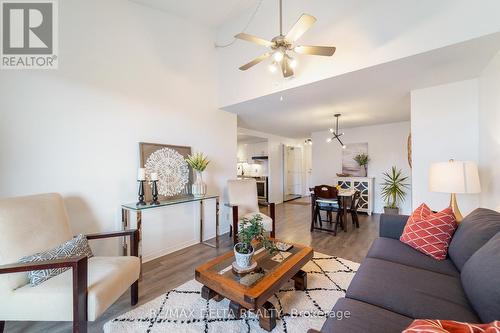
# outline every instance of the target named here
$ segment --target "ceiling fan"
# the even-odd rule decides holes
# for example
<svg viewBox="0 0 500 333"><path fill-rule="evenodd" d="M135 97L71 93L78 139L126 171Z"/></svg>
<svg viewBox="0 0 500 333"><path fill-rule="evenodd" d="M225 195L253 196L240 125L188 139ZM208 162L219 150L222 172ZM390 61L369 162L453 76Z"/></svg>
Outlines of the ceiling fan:
<svg viewBox="0 0 500 333"><path fill-rule="evenodd" d="M293 52L301 54L324 56L332 56L336 49L335 47L323 46L309 46L295 45L296 41L316 22L316 18L308 14L302 14L298 20L287 34L283 36L282 23L282 0L279 0L279 22L280 34L270 41L244 33L237 34L235 38L251 42L268 47L269 51L238 68L243 71L250 68L264 60L272 56L273 61L269 68L272 72L276 72L280 66L284 78L294 75L293 69L297 66L297 61L289 55Z"/></svg>
<svg viewBox="0 0 500 333"><path fill-rule="evenodd" d="M336 125L335 129L331 128L329 130L333 135L332 137L327 139L327 143L329 143L333 141L333 140L337 140L344 150L346 147L346 145L341 141L340 137L344 135L343 131L341 134L339 131L339 116L340 118L341 114L335 114L336 121Z"/></svg>

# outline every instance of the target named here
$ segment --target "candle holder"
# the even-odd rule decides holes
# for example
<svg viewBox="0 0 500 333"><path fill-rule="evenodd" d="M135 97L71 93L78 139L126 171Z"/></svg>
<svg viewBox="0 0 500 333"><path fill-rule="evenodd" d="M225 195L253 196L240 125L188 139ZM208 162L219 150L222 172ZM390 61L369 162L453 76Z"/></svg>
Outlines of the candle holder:
<svg viewBox="0 0 500 333"><path fill-rule="evenodd" d="M138 180L139 184L138 195L138 201L136 205L138 206L142 206L147 204L146 203L144 199L144 193L145 195L144 186L144 180Z"/></svg>
<svg viewBox="0 0 500 333"><path fill-rule="evenodd" d="M158 200L158 193L157 184L157 180L153 180L152 183L152 200L150 204L151 205L159 205L160 203Z"/></svg>

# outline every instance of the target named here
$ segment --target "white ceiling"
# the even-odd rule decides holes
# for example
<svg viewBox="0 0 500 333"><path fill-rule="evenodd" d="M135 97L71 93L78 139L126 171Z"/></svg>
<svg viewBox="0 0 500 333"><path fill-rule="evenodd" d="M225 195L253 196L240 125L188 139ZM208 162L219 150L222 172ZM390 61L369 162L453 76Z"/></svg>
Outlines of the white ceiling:
<svg viewBox="0 0 500 333"><path fill-rule="evenodd" d="M333 125L333 114L341 112L340 126L344 128L410 120L410 91L416 89L477 77L490 60L500 50L500 33L497 33L435 50L330 78L244 102L223 109L238 114L238 126L293 138L307 137L313 132L327 129ZM283 95L283 101L279 100Z"/></svg>
<svg viewBox="0 0 500 333"><path fill-rule="evenodd" d="M193 22L213 28L218 27L228 20L256 6L258 1L256 0L194 0L131 0L131 1L145 5L149 7L165 11Z"/></svg>

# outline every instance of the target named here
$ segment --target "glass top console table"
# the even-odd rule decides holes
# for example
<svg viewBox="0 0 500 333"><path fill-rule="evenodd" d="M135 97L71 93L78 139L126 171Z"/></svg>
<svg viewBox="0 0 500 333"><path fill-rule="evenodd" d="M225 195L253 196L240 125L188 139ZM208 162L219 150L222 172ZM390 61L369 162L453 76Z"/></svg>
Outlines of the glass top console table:
<svg viewBox="0 0 500 333"><path fill-rule="evenodd" d="M124 204L121 206L122 214L122 229L125 230L130 228L130 213L132 212L136 214L137 229L139 230L139 254L142 264L142 212L147 210L158 209L171 206L193 202L200 202L200 235L199 239L202 244L212 247L217 248L219 243L218 239L219 235L219 195L207 195L200 197L196 197L192 195L187 195L185 196L177 197L166 200L162 200L159 204L153 205L148 203L144 205L138 205L135 203ZM204 209L204 201L214 199L216 202L216 228L215 245L204 241L204 237L203 233L204 223L203 213ZM122 246L123 255L127 255L128 251L128 245L125 239Z"/></svg>

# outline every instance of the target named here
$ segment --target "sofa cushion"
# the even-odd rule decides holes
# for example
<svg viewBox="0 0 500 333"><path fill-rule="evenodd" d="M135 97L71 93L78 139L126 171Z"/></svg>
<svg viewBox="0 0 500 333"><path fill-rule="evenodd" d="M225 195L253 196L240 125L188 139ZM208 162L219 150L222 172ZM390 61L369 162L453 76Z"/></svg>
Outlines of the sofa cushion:
<svg viewBox="0 0 500 333"><path fill-rule="evenodd" d="M432 258L395 239L380 237L374 241L366 257L382 259L405 265L423 269L452 276L458 277L459 273L453 263L450 259L439 261Z"/></svg>
<svg viewBox="0 0 500 333"><path fill-rule="evenodd" d="M500 231L500 213L492 210L482 208L478 208L464 218L454 235L449 248L449 256L459 270L461 270L467 260L481 247Z"/></svg>
<svg viewBox="0 0 500 333"><path fill-rule="evenodd" d="M500 233L492 237L485 245L475 252L469 260L464 264L461 274L461 278L464 289L471 303L483 322L488 322L500 319Z"/></svg>
<svg viewBox="0 0 500 333"><path fill-rule="evenodd" d="M372 333L399 333L411 323L413 319L401 315L367 303L347 298L340 298L330 313L333 314L325 322L320 332L338 332L361 333L371 332Z"/></svg>
<svg viewBox="0 0 500 333"><path fill-rule="evenodd" d="M446 259L449 244L457 227L457 223L451 206L437 213L432 213L426 205L422 204L411 215L405 227L400 240L419 251L435 259L440 260Z"/></svg>
<svg viewBox="0 0 500 333"><path fill-rule="evenodd" d="M500 332L500 321L495 321L487 324L469 323L455 321L441 320L433 320L417 319L406 329L401 333L495 333Z"/></svg>
<svg viewBox="0 0 500 333"><path fill-rule="evenodd" d="M354 277L347 291L347 297L366 302L412 318L443 319L473 322L480 320L469 303L462 288L460 278L408 266L380 259L366 258Z"/></svg>

